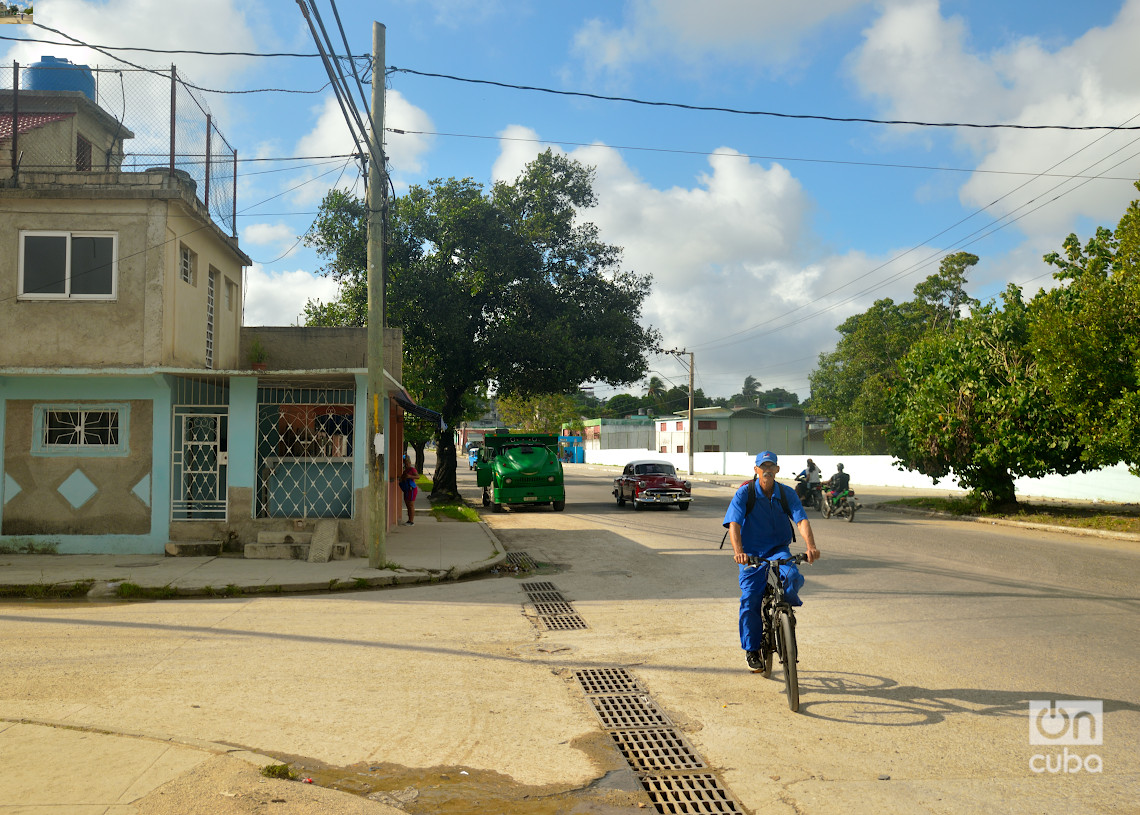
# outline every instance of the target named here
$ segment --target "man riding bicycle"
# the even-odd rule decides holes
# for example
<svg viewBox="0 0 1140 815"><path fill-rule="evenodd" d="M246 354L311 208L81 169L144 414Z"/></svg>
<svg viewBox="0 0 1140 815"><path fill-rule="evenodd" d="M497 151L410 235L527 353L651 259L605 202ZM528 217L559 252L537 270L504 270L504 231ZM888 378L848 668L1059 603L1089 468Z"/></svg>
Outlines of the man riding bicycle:
<svg viewBox="0 0 1140 815"><path fill-rule="evenodd" d="M738 489L725 514L723 526L727 527L739 573L738 579L741 590L739 624L741 647L745 650L748 667L754 672L763 670L761 605L767 578L767 570L748 566L749 555L756 555L765 559L790 557L789 545L794 539L793 523L797 526L805 544L808 563L812 563L820 557L809 522L795 491L777 483L776 475L779 471L776 454L766 451L756 455L754 468L755 478ZM804 578L793 564L779 566L781 580L792 605L802 605L797 595Z"/></svg>

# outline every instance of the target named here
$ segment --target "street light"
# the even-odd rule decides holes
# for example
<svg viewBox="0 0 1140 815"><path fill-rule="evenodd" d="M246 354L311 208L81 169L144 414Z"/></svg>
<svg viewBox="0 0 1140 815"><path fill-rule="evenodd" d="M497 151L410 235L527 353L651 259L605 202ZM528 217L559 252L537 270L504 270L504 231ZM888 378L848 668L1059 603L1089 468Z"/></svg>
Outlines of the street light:
<svg viewBox="0 0 1140 815"><path fill-rule="evenodd" d="M683 349L669 349L661 352L676 357L681 364L685 365L682 355L688 354L689 359L688 363L689 383L688 393L689 397L688 414L689 436L687 445L689 462L688 471L691 477L694 472L694 451L695 433L694 410L694 381L695 367L694 354Z"/></svg>

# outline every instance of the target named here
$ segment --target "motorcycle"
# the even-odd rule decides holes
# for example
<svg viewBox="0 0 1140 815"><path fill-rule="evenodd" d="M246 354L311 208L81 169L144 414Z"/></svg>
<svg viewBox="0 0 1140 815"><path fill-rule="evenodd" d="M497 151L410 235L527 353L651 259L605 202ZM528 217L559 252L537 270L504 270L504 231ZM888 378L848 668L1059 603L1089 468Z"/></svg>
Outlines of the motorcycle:
<svg viewBox="0 0 1140 815"><path fill-rule="evenodd" d="M797 484L797 493L805 510L813 507L823 512L825 502L820 483L809 484L803 474L795 476Z"/></svg>
<svg viewBox="0 0 1140 815"><path fill-rule="evenodd" d="M856 499L854 491L849 489L837 496L833 502L829 497L825 497L822 509L822 513L825 519L832 516L845 517L848 522L853 522L856 510L862 506Z"/></svg>

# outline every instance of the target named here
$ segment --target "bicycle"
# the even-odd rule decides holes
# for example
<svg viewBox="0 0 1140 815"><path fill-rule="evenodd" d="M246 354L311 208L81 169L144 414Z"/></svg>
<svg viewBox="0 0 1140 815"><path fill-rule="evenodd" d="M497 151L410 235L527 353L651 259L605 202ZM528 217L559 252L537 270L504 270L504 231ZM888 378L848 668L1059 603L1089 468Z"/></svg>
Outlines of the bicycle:
<svg viewBox="0 0 1140 815"><path fill-rule="evenodd" d="M748 565L755 568L764 565L768 569L765 589L761 602L761 615L763 623L763 635L761 653L763 667L760 672L763 677L770 677L773 666L773 654L778 655L784 672L785 688L790 709L797 713L799 708L799 693L797 669L798 653L795 632L795 617L793 608L786 598L780 579L779 565L798 565L807 561L807 554L798 554L790 558L764 559L756 555L748 555Z"/></svg>

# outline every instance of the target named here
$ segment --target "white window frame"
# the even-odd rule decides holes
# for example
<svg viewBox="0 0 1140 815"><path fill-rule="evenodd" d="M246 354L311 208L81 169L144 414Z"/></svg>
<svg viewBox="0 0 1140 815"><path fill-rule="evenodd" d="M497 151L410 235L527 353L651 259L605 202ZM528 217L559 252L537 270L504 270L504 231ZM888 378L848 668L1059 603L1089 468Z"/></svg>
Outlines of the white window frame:
<svg viewBox="0 0 1140 815"><path fill-rule="evenodd" d="M43 403L34 405L33 422L32 456L70 456L74 457L109 456L126 456L129 452L129 405L125 403ZM72 443L48 443L49 414L57 412L81 414L84 421L88 414L99 413L114 414L116 441L108 444L90 442L81 436Z"/></svg>
<svg viewBox="0 0 1140 815"><path fill-rule="evenodd" d="M197 270L197 256L195 252L184 244L180 244L179 251L179 269L180 279L184 282L192 286L196 286Z"/></svg>
<svg viewBox="0 0 1140 815"><path fill-rule="evenodd" d="M100 301L116 300L118 291L118 232L41 230L21 230L19 234L18 289L18 300L67 300ZM64 293L25 292L25 243L27 237L61 237L66 239ZM111 293L81 294L72 293L71 257L72 241L76 238L108 238L112 241L111 256Z"/></svg>

